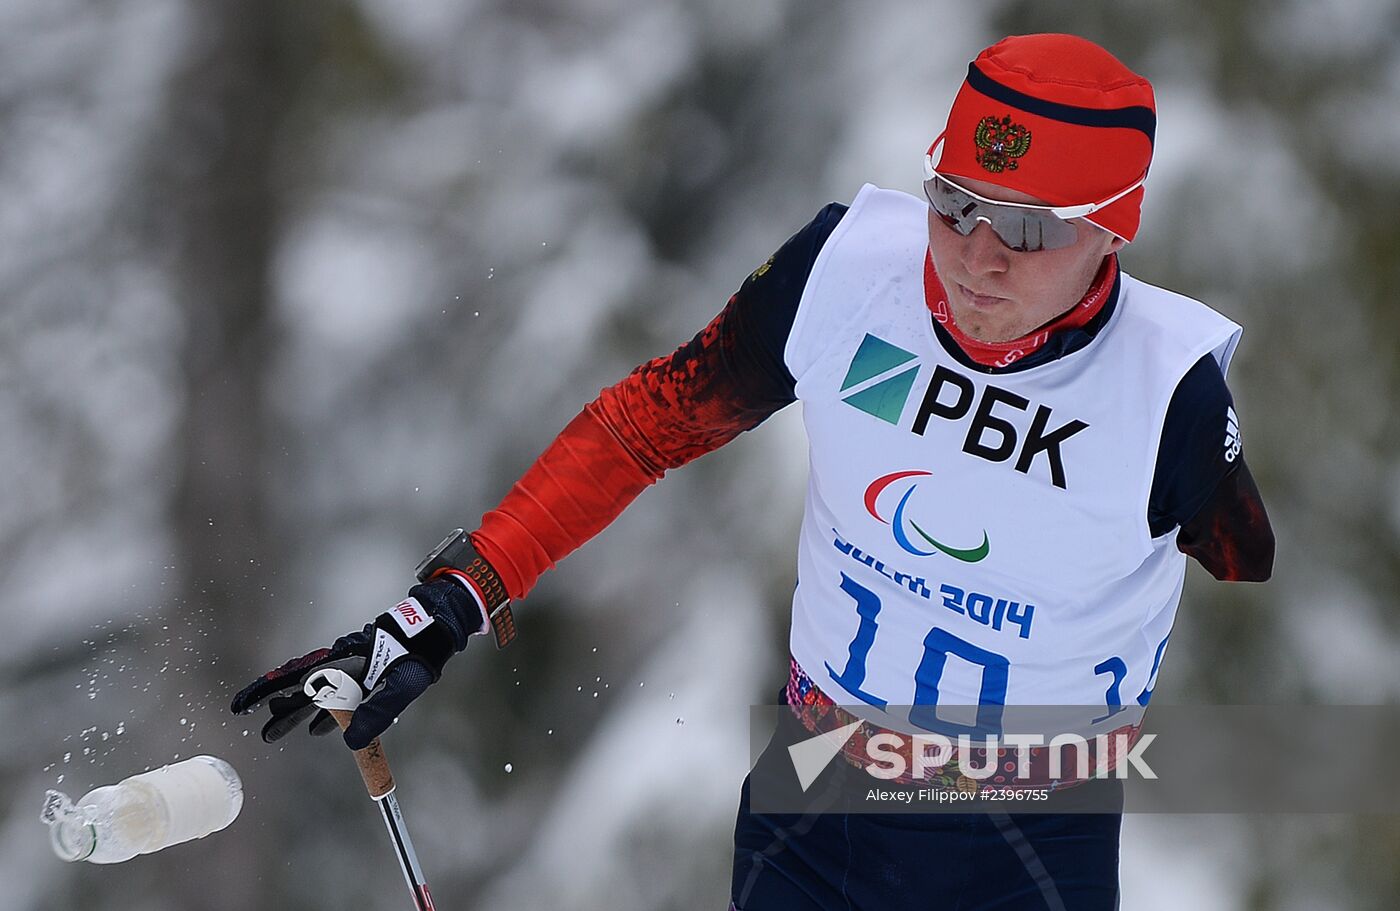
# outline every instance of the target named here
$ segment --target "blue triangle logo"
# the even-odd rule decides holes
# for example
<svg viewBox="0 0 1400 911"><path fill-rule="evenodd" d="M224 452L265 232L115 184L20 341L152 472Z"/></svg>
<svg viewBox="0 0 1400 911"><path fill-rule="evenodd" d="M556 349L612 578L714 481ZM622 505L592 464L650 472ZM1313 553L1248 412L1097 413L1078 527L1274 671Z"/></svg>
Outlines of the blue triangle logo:
<svg viewBox="0 0 1400 911"><path fill-rule="evenodd" d="M872 335L866 334L851 363L840 390L843 391L914 359L916 355L902 349Z"/></svg>
<svg viewBox="0 0 1400 911"><path fill-rule="evenodd" d="M897 426L918 371L917 365L890 379L882 381L844 398L843 401L858 409Z"/></svg>

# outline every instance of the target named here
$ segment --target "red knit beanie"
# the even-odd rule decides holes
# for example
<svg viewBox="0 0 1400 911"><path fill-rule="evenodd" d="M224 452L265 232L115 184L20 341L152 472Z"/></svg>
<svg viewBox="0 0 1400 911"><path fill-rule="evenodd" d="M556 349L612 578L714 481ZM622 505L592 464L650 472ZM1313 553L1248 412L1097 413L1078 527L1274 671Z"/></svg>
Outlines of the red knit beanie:
<svg viewBox="0 0 1400 911"><path fill-rule="evenodd" d="M954 101L945 129L942 155L934 168L945 175L981 180L1038 197L1057 207L1106 201L1144 177L1151 160L1156 121L1152 85L1094 42L1068 34L1010 36L981 52L969 67L968 75ZM1139 188L1085 218L1130 241L1138 230L1143 189Z"/></svg>

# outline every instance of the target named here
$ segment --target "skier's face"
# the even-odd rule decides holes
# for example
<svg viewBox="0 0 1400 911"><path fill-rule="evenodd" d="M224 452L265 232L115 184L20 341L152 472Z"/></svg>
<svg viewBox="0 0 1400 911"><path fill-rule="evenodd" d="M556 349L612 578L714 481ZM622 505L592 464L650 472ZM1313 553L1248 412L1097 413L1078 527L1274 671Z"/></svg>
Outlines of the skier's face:
<svg viewBox="0 0 1400 911"><path fill-rule="evenodd" d="M929 209L929 248L933 263L947 295L949 308L959 330L976 339L989 342L1008 341L1025 335L1072 308L1082 298L1108 254L1123 248L1125 241L1083 220L1075 220L1080 232L1075 244L1059 249L1017 253L1006 246L985 222L980 224L967 236L960 235ZM1046 206L1046 201L979 180L959 178L958 183L977 195L1010 203Z"/></svg>

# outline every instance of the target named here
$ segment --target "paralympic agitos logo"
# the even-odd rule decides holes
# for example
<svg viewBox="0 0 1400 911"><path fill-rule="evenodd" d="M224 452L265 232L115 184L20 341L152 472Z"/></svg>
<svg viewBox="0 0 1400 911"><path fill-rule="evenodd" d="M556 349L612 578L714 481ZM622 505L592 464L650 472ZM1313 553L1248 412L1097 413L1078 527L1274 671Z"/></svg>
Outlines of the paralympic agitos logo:
<svg viewBox="0 0 1400 911"><path fill-rule="evenodd" d="M927 557L940 552L961 561L975 563L985 558L990 552L989 538L984 528L982 543L969 548L956 547L935 538L923 529L913 517L908 515L909 503L918 485L917 480L901 486L904 490L894 509L892 519L886 519L880 514L879 503L882 494L894 484L914 478L931 476L931 472L920 470L905 470L891 473L876 479L864 491L864 504L868 513L883 524L890 525L894 539L902 549L913 555ZM908 529L912 529L919 542L911 538ZM894 498L892 493L886 500Z"/></svg>

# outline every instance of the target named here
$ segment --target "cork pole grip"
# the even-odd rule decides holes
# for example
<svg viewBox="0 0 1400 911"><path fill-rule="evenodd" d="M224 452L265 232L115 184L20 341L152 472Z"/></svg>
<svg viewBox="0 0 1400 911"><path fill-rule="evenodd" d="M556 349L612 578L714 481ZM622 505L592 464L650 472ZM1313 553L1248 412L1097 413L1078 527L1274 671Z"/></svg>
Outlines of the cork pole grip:
<svg viewBox="0 0 1400 911"><path fill-rule="evenodd" d="M380 800L394 790L395 785L391 771L381 745L379 738L374 738L367 747L353 752L357 765L370 796L376 800ZM352 711L336 709L327 709L343 731L347 728L353 715Z"/></svg>

